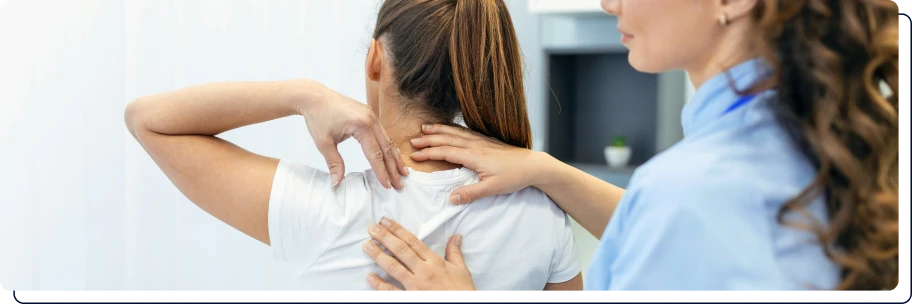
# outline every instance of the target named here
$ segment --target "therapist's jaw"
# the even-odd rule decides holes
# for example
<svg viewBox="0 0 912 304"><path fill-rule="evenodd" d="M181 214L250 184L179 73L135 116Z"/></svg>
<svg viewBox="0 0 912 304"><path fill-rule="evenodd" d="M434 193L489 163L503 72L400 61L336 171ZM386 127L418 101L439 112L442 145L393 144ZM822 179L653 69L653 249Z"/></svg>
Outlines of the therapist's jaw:
<svg viewBox="0 0 912 304"><path fill-rule="evenodd" d="M752 57L750 45L753 22L750 17L759 0L601 0L602 8L609 14L618 16L618 30L621 34L623 43L629 50L628 60L632 67L642 72L655 73L678 69L687 70L696 86L700 85L704 80L734 65Z"/></svg>
<svg viewBox="0 0 912 304"><path fill-rule="evenodd" d="M452 124L458 116L469 129L519 147L531 148L531 129L526 109L521 55L513 24L504 0L427 0L423 1L403 0L385 0L378 15L376 27L365 62L365 77L367 102L404 156L414 151L409 141L422 135L421 124ZM416 167L408 156L402 159L416 170L423 171Z"/></svg>

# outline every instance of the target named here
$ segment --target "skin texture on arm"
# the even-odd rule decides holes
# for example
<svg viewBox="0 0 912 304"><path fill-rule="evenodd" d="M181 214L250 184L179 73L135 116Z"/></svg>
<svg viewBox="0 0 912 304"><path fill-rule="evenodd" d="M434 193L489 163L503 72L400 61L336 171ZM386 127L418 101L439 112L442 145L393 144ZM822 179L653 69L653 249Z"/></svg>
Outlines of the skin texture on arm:
<svg viewBox="0 0 912 304"><path fill-rule="evenodd" d="M463 165L477 172L479 176L479 183L458 188L451 193L451 202L458 204L465 204L484 197L515 192L529 186L533 186L543 191L560 207L595 237L600 238L614 210L624 193L624 189L613 185L562 162L545 153L512 146L460 127L441 125L428 125L422 128L425 135L412 141L412 145L421 151L412 154L412 158L417 161L432 160L442 160Z"/></svg>
<svg viewBox="0 0 912 304"><path fill-rule="evenodd" d="M536 155L542 162L534 162L530 164L541 164L540 173L533 173L535 178L531 185L546 193L554 202L596 238L600 239L612 215L615 208L625 192L625 190L564 163L543 152L536 152Z"/></svg>
<svg viewBox="0 0 912 304"><path fill-rule="evenodd" d="M267 224L268 204L272 182L278 164L278 160L254 154L228 142L213 136L189 135L172 136L159 134L145 130L135 131L135 137L142 142L144 148L176 187L190 200L206 212L242 232L266 244L270 244Z"/></svg>
<svg viewBox="0 0 912 304"><path fill-rule="evenodd" d="M231 129L293 115L303 115L313 138L324 156L333 175L333 183L338 183L344 173L344 166L335 144L354 136L360 143L382 183L400 185L399 174L405 171L398 153L367 106L336 93L315 82L308 80L293 81L220 83L197 86L141 98L131 103L125 111L125 121L130 132L150 155L155 162L182 193L202 209L231 226L264 243L269 244L267 220L269 195L278 160L254 154L215 136Z"/></svg>

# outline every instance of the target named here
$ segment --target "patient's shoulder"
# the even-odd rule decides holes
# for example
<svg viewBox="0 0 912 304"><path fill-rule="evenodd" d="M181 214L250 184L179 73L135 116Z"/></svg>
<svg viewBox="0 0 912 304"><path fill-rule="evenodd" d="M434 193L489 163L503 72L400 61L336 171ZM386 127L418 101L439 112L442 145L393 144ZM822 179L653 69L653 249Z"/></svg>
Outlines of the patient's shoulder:
<svg viewBox="0 0 912 304"><path fill-rule="evenodd" d="M363 172L349 172L338 186L333 186L330 174L325 170L316 168L303 163L285 160L281 160L274 177L272 194L273 200L280 199L294 201L298 203L334 202L341 204L351 201L362 202L370 192L368 180Z"/></svg>
<svg viewBox="0 0 912 304"><path fill-rule="evenodd" d="M550 197L542 191L537 188L530 186L506 196L502 199L509 201L518 202L532 206L548 207L551 209L560 210Z"/></svg>
<svg viewBox="0 0 912 304"><path fill-rule="evenodd" d="M470 207L476 209L484 209L496 214L520 214L525 217L532 219L543 220L553 219L562 221L565 214L545 193L534 187L528 187L514 193L498 195L484 198L470 204Z"/></svg>

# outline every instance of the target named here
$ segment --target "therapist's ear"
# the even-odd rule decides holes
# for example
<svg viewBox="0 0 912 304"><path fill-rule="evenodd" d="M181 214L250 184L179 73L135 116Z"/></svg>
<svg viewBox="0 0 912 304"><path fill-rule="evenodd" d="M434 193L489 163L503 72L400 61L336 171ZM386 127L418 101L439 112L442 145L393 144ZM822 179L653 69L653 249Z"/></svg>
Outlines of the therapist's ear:
<svg viewBox="0 0 912 304"><path fill-rule="evenodd" d="M365 70L368 79L372 81L377 81L380 79L381 71L383 64L384 52L382 44L379 40L372 38L370 48L368 52Z"/></svg>
<svg viewBox="0 0 912 304"><path fill-rule="evenodd" d="M731 21L751 16L750 15L757 6L760 0L716 0L719 7L719 21L725 25Z"/></svg>

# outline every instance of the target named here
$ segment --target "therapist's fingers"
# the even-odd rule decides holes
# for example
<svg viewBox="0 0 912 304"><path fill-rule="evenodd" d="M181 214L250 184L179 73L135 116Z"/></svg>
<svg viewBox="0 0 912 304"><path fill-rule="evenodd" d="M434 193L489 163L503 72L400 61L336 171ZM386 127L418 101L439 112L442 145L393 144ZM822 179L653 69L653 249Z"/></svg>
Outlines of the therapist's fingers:
<svg viewBox="0 0 912 304"><path fill-rule="evenodd" d="M446 251L446 261L463 268L467 268L464 261L463 255L461 249L462 237L459 235L453 235L450 239L447 244Z"/></svg>
<svg viewBox="0 0 912 304"><path fill-rule="evenodd" d="M438 124L431 124L429 125L423 125L422 128L423 133L428 135L435 134L448 134L457 136L462 137L468 139L475 139L484 138L484 136L480 134L462 127L458 127Z"/></svg>
<svg viewBox="0 0 912 304"><path fill-rule="evenodd" d="M368 284L375 290L380 291L402 291L399 288L387 282L375 274L372 273L368 275L367 280Z"/></svg>
<svg viewBox="0 0 912 304"><path fill-rule="evenodd" d="M363 245L363 249L374 261L378 266L395 279L402 283L409 282L413 279L413 274L395 258L392 257L384 252L371 240L367 240Z"/></svg>
<svg viewBox="0 0 912 304"><path fill-rule="evenodd" d="M460 187L451 192L450 197L450 202L457 205L470 203L482 198L497 195L498 191L494 188L496 183L493 178L489 178L470 185Z"/></svg>
<svg viewBox="0 0 912 304"><path fill-rule="evenodd" d="M411 158L416 161L439 160L444 160L448 162L462 165L475 170L476 161L480 159L476 151L462 148L447 146L441 146L439 147L435 147L425 148L411 154Z"/></svg>
<svg viewBox="0 0 912 304"><path fill-rule="evenodd" d="M396 222L390 219L383 217L380 222L382 226L383 226L405 244L407 244L416 255L423 260L427 260L438 256L434 253L419 239L415 235L408 231Z"/></svg>
<svg viewBox="0 0 912 304"><path fill-rule="evenodd" d="M386 228L376 224L371 224L369 228L369 232L372 238L377 241L400 261L406 267L413 270L424 260L417 255L410 245L405 242Z"/></svg>
<svg viewBox="0 0 912 304"><path fill-rule="evenodd" d="M446 146L465 148L470 146L472 140L462 137L449 134L436 134L432 135L427 135L412 139L411 142L412 146L417 149L421 149L429 147Z"/></svg>

